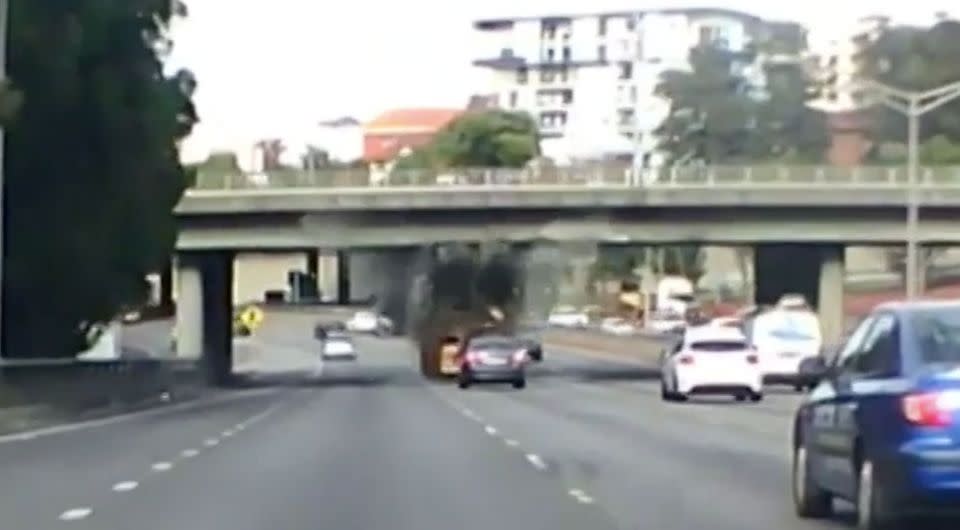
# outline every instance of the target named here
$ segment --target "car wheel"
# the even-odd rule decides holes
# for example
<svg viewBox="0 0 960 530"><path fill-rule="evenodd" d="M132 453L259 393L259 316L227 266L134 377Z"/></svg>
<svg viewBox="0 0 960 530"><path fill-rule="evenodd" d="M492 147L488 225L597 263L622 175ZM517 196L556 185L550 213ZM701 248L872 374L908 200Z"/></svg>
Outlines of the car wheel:
<svg viewBox="0 0 960 530"><path fill-rule="evenodd" d="M735 400L739 402L741 402L746 401L747 397L747 395L742 393L738 393L734 395Z"/></svg>
<svg viewBox="0 0 960 530"><path fill-rule="evenodd" d="M801 393L805 391L805 385L799 384L795 385L794 386L794 390Z"/></svg>
<svg viewBox="0 0 960 530"><path fill-rule="evenodd" d="M462 376L458 378L458 387L461 389L466 389L470 387L471 386L471 382L468 377L467 377Z"/></svg>
<svg viewBox="0 0 960 530"><path fill-rule="evenodd" d="M751 392L750 395L750 400L753 402L759 402L763 400L763 393L757 392Z"/></svg>
<svg viewBox="0 0 960 530"><path fill-rule="evenodd" d="M801 442L794 452L792 478L792 487L795 512L800 518L823 518L828 517L832 514L833 500L832 495L815 483L809 473L810 466L807 448Z"/></svg>
<svg viewBox="0 0 960 530"><path fill-rule="evenodd" d="M512 383L513 388L518 389L524 389L526 386L526 382L525 378L521 378L516 380Z"/></svg>
<svg viewBox="0 0 960 530"><path fill-rule="evenodd" d="M661 396L662 400L667 401L673 401L673 395L668 389L665 382L661 377L660 386L661 392Z"/></svg>
<svg viewBox="0 0 960 530"><path fill-rule="evenodd" d="M883 489L882 483L878 478L876 465L867 457L860 466L856 501L855 505L857 514L856 528L860 530L888 530L896 526L897 521L889 509Z"/></svg>

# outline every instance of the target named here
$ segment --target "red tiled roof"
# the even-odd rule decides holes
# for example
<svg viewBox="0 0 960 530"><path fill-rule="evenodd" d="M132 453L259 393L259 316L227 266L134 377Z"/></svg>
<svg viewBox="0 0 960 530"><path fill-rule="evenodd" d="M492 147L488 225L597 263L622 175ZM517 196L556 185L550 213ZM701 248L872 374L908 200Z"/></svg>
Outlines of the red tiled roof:
<svg viewBox="0 0 960 530"><path fill-rule="evenodd" d="M370 134L382 133L386 134L436 132L464 113L462 109L426 108L411 108L409 109L396 109L385 112L364 126L365 133Z"/></svg>

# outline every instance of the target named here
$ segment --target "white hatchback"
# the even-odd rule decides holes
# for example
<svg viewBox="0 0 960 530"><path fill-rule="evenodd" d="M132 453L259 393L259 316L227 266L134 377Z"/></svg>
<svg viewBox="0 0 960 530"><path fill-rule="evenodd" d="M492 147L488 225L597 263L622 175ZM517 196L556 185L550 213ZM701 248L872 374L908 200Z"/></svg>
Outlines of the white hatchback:
<svg viewBox="0 0 960 530"><path fill-rule="evenodd" d="M686 329L681 339L663 355L661 369L661 394L665 401L686 401L691 394L717 394L734 396L739 402L745 400L760 401L763 397L763 375L758 354L753 349L740 329L723 326L706 325Z"/></svg>

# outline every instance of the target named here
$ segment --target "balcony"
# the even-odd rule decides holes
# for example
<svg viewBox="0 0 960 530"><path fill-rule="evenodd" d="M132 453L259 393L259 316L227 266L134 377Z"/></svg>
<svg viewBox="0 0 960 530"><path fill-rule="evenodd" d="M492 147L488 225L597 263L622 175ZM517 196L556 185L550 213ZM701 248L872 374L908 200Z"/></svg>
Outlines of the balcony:
<svg viewBox="0 0 960 530"><path fill-rule="evenodd" d="M498 56L491 58L484 58L473 61L474 66L481 66L499 69L511 69L515 70L525 67L527 64L524 58L515 55L512 49L508 48L502 48Z"/></svg>

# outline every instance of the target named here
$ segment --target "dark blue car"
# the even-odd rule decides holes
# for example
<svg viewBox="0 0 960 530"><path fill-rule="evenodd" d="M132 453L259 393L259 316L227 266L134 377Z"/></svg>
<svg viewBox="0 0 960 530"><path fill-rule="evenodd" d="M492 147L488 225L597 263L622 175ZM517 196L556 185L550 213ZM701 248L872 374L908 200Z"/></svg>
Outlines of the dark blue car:
<svg viewBox="0 0 960 530"><path fill-rule="evenodd" d="M895 528L915 516L941 515L960 516L960 302L891 303L877 307L852 333L829 364L823 367L817 384L796 413L793 434L793 494L797 515L807 518L830 516L834 497L854 502L857 510L857 528L868 530Z"/></svg>

